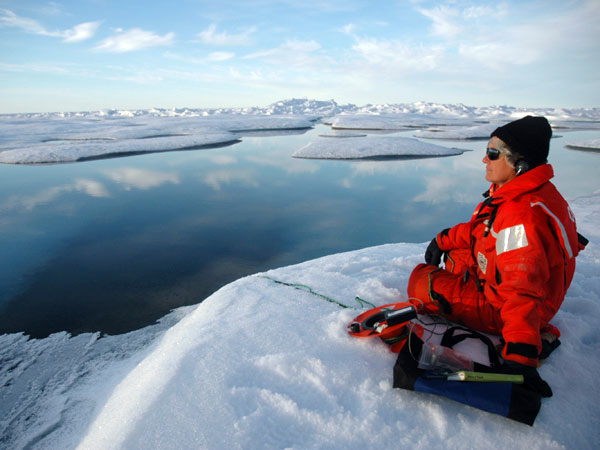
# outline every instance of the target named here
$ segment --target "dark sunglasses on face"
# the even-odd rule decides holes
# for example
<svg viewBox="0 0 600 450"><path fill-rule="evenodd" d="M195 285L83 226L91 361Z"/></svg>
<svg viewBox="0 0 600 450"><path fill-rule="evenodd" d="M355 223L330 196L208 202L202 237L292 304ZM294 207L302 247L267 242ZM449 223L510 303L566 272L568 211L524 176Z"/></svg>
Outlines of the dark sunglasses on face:
<svg viewBox="0 0 600 450"><path fill-rule="evenodd" d="M498 160L501 154L500 150L493 148L487 148L486 150L486 154L489 160L493 161Z"/></svg>

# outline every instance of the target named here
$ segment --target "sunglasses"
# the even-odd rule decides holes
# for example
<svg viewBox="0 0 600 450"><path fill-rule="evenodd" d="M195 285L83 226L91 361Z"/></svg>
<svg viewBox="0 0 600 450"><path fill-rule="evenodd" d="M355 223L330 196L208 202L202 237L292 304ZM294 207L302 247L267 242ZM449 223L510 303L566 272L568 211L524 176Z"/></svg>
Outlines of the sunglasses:
<svg viewBox="0 0 600 450"><path fill-rule="evenodd" d="M487 148L486 150L486 154L489 160L492 161L498 160L501 154L501 151L497 149L493 148Z"/></svg>

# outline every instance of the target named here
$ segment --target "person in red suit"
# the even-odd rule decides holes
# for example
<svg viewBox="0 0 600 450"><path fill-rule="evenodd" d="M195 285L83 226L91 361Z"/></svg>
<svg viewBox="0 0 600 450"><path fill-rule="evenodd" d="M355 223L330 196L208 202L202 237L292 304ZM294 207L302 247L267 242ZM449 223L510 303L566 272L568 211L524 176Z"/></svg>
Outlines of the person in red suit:
<svg viewBox="0 0 600 450"><path fill-rule="evenodd" d="M550 388L539 376L536 369L542 350L542 337L548 336L551 348L558 346L560 333L550 322L560 308L575 271L575 258L586 240L577 233L575 218L566 201L550 181L554 174L552 166L547 163L552 130L546 118L527 116L496 129L491 135L483 161L486 166L486 180L492 184L469 221L442 231L429 244L425 256L425 264L418 265L411 274L407 290L419 313L440 315L479 331L501 335L503 342L502 355L506 372L526 374L542 394L552 395ZM444 268L439 267L443 255L445 260Z"/></svg>

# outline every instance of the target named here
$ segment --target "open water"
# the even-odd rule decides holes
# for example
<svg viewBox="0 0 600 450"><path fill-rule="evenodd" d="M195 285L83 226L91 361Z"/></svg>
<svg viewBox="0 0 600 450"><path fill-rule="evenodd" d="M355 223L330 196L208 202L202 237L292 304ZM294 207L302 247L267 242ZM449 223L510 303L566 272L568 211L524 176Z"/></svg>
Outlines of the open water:
<svg viewBox="0 0 600 450"><path fill-rule="evenodd" d="M70 164L39 166L0 165L0 333L22 332L39 338L64 329L74 334L91 331L118 334L149 325L176 307L198 303L222 286L240 277L338 252L394 242L427 242L440 230L469 218L487 185L482 158L487 141L432 141L438 144L470 150L461 156L424 159L373 161L326 161L293 159L290 154L330 128L320 124L313 130L277 136L245 135L241 143L226 147L192 151L171 152ZM566 132L552 141L550 160L556 171L555 184L568 200L600 190L600 153L564 149L565 141L598 138L600 131Z"/></svg>

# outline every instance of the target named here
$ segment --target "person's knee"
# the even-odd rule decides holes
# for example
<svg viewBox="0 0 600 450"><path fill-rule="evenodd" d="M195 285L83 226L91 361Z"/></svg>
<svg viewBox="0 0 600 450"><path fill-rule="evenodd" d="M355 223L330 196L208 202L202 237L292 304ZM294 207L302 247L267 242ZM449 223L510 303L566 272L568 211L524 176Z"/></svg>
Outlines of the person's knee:
<svg viewBox="0 0 600 450"><path fill-rule="evenodd" d="M429 283L429 274L435 270L439 270L438 267L422 263L416 266L413 270L409 278L407 289L408 298L415 298L422 299L428 297Z"/></svg>

